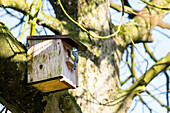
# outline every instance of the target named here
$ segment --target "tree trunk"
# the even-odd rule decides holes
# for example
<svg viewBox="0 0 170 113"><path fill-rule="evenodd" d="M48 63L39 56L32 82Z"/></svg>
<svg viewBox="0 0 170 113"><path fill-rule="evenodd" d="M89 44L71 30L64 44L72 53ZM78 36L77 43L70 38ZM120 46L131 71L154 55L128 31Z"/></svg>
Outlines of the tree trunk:
<svg viewBox="0 0 170 113"><path fill-rule="evenodd" d="M142 11L140 15L135 17L133 20L123 25L122 25L120 33L114 37L107 39L102 40L94 39L90 37L75 26L65 15L61 9L59 5L57 5L55 1L51 0L50 1L56 13L56 17L62 21L66 21L68 30L70 35L78 40L82 41L88 47L88 51L84 52L80 52L79 73L79 80L80 88L72 91L73 95L76 96L83 112L86 113L99 113L104 112L125 113L129 107L131 103L132 99L135 94L130 92L140 89L135 89L135 88L131 91L126 92L126 91L120 89L119 72L119 67L123 52L125 47L130 44L132 40L135 42L148 42L153 41L153 39L151 31L163 17L167 13L158 9L151 9L149 5L147 10L147 7ZM94 34L102 36L108 35L115 32L111 24L109 7L110 7L109 1L105 0L71 0L72 1L65 0L61 0L62 3L65 9L70 16L89 31ZM154 15L154 11L159 11L163 15L159 16ZM166 4L166 0L162 3Z"/></svg>
<svg viewBox="0 0 170 113"><path fill-rule="evenodd" d="M79 81L80 87L75 90L72 90L72 92L77 98L83 112L86 113L90 113L113 112L118 113L119 109L124 112L126 111L127 107L123 108L123 107L120 108L123 98L118 99L120 95L122 95L123 90L120 90L119 71L119 67L121 58L125 47L125 43L122 39L122 37L114 37L107 39L102 40L94 39L90 37L75 26L65 15L61 10L60 6L56 4L53 0L50 1L54 8L56 13L56 17L63 21L63 20L67 22L67 27L68 31L73 31L69 33L72 37L82 41L88 47L88 51L79 52L80 57L79 66ZM81 0L75 1L61 0L62 4L67 12L73 19L77 21L92 33L97 35L104 36L109 35L114 32L111 22L110 17L109 5L109 1L103 0L97 0L99 1L91 0ZM114 101L115 105L109 105L114 103ZM113 101L110 103L108 102ZM127 105L130 106L130 104Z"/></svg>

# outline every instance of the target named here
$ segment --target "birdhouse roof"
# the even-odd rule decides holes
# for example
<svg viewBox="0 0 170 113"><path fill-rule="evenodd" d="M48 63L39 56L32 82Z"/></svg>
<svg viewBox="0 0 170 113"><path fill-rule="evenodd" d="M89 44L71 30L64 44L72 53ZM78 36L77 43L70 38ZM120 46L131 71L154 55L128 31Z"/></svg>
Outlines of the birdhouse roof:
<svg viewBox="0 0 170 113"><path fill-rule="evenodd" d="M72 38L68 35L41 35L39 36L28 36L27 39L30 40L43 40L56 39L60 39L64 41L70 45L70 46L75 47L80 51L85 50L88 48L80 42L75 40L75 39Z"/></svg>

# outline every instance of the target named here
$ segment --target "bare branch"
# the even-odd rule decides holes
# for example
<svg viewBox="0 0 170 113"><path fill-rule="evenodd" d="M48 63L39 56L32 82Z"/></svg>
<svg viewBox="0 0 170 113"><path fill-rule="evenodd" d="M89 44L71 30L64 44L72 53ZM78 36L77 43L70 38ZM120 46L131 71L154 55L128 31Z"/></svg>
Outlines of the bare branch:
<svg viewBox="0 0 170 113"><path fill-rule="evenodd" d="M161 101L160 101L153 95L148 91L146 91L149 95L157 101L161 106L166 107L170 112L170 110L169 106L164 105Z"/></svg>
<svg viewBox="0 0 170 113"><path fill-rule="evenodd" d="M37 22L37 17L40 10L40 5L41 7L42 0L38 0L38 2L36 8L35 13L33 17L33 19L31 25L31 30L30 28L31 32L30 30L30 35L35 35L35 26ZM35 1L37 0L33 0Z"/></svg>
<svg viewBox="0 0 170 113"><path fill-rule="evenodd" d="M22 19L8 11L5 7L4 9L9 15L14 17L20 20Z"/></svg>
<svg viewBox="0 0 170 113"><path fill-rule="evenodd" d="M126 64L127 64L129 69L131 70L129 71L132 71L130 66L129 63L128 59L129 55L129 52L127 48L126 49L127 53L126 58Z"/></svg>
<svg viewBox="0 0 170 113"><path fill-rule="evenodd" d="M125 81L121 82L121 86L126 83L129 79L133 77L132 75L128 77Z"/></svg>
<svg viewBox="0 0 170 113"><path fill-rule="evenodd" d="M168 53L168 55L157 62L156 63L155 65L151 67L148 71L145 71L147 72L143 75L142 75L141 79L142 77L146 85L156 76L161 72L167 68L169 65L170 67L170 53Z"/></svg>
<svg viewBox="0 0 170 113"><path fill-rule="evenodd" d="M110 0L110 7L115 9L116 10L120 12L122 11L122 6L119 5L114 3ZM131 8L127 6L124 6L124 11L129 14L133 14L137 15L137 13Z"/></svg>
<svg viewBox="0 0 170 113"><path fill-rule="evenodd" d="M40 25L42 25L48 28L54 32L58 34L68 34L68 30L63 26L68 23L64 22L66 21L61 21L56 18L53 17L43 13L43 12L40 11L37 18L38 21L36 22ZM10 0L0 0L0 7L9 8L11 8L21 12L25 14L28 14L29 13L30 5L29 3L24 0L14 0L16 1ZM33 17L35 13L35 7L33 7L30 13L30 16Z"/></svg>
<svg viewBox="0 0 170 113"><path fill-rule="evenodd" d="M151 51L149 49L146 43L144 43L144 46L146 51L152 59L156 62L158 61ZM169 70L170 68L170 67L167 67L166 71L167 70ZM163 72L166 73L165 71Z"/></svg>
<svg viewBox="0 0 170 113"><path fill-rule="evenodd" d="M0 112L1 113L5 110L5 105Z"/></svg>
<svg viewBox="0 0 170 113"><path fill-rule="evenodd" d="M155 65L154 65L140 77L138 81L134 82L134 84L130 87L126 90L128 91L131 91L141 86L141 85L145 85L145 86L149 84L151 80L155 77L161 72L165 70L169 65L170 67L170 53L167 53L169 54L157 62L156 63Z"/></svg>
<svg viewBox="0 0 170 113"><path fill-rule="evenodd" d="M132 72L131 70L133 77L135 77L137 81L138 79L138 78L135 72L135 63L134 59L135 55L134 50L135 45L132 44L131 49L131 61L132 65L131 68Z"/></svg>
<svg viewBox="0 0 170 113"><path fill-rule="evenodd" d="M137 95L140 97L140 101L149 109L150 113L152 113L152 110L142 98L141 95Z"/></svg>
<svg viewBox="0 0 170 113"><path fill-rule="evenodd" d="M26 20L24 26L24 28L19 38L19 40L20 42L25 32L27 24L29 19L29 15L27 13Z"/></svg>
<svg viewBox="0 0 170 113"><path fill-rule="evenodd" d="M126 57L126 63L130 71L132 72L132 68L130 67L128 59L129 57L129 52L127 48L126 49L127 52ZM132 75L130 76L125 80L122 82L121 81L121 86L126 83L129 79L133 77Z"/></svg>
<svg viewBox="0 0 170 113"><path fill-rule="evenodd" d="M22 24L24 21L24 15L20 20L20 22L11 28L10 27L10 31Z"/></svg>
<svg viewBox="0 0 170 113"><path fill-rule="evenodd" d="M169 88L169 80L170 80L168 75L165 70L164 73L166 77L166 90L167 90L166 94L167 106L169 106L169 96L168 92ZM170 111L170 109L167 109L167 113Z"/></svg>
<svg viewBox="0 0 170 113"><path fill-rule="evenodd" d="M153 54L149 49L146 43L143 43L144 46L146 51L155 62L157 62L158 61Z"/></svg>
<svg viewBox="0 0 170 113"><path fill-rule="evenodd" d="M5 99L0 96L0 102L4 104L5 106L6 107L0 111L2 111L3 112L5 108L6 108L7 108L15 113L20 112L25 112L19 109L18 110L18 106L13 104L11 104L7 102L6 101Z"/></svg>
<svg viewBox="0 0 170 113"><path fill-rule="evenodd" d="M147 7L145 8L141 11L137 12L137 16L131 20L131 21L124 24L123 23L121 30L123 34L124 32L124 35L127 45L132 43L132 38L135 43L137 43L143 41L141 42L146 42L153 41L152 33L151 32L153 29L159 22L159 21L169 12L165 10L161 10L156 8ZM169 1L163 1L161 3L163 6L167 6L168 2ZM131 30L132 28L133 30L133 31ZM159 16L158 14L159 11ZM158 13L155 13L156 12Z"/></svg>
<svg viewBox="0 0 170 113"><path fill-rule="evenodd" d="M167 83L166 82L167 86L167 87L166 91L167 89L166 96L167 102L167 106L169 106L169 97L168 93L169 87L169 77L167 73L166 72L165 70L164 73L165 74ZM155 62L157 62L158 61L151 52L148 47L146 43L144 43L144 46L146 51ZM168 111L170 110L168 109L167 109Z"/></svg>
<svg viewBox="0 0 170 113"><path fill-rule="evenodd" d="M162 28L170 29L170 24L167 23L161 20L160 22L159 20L159 23L157 25Z"/></svg>
<svg viewBox="0 0 170 113"><path fill-rule="evenodd" d="M140 0L147 4L156 8L164 10L170 10L170 8L168 8L156 5L150 2L148 2L145 0Z"/></svg>
<svg viewBox="0 0 170 113"><path fill-rule="evenodd" d="M170 38L170 35L169 35L164 32L162 32L162 31L155 28L154 30L160 33L165 36L167 37L165 38Z"/></svg>

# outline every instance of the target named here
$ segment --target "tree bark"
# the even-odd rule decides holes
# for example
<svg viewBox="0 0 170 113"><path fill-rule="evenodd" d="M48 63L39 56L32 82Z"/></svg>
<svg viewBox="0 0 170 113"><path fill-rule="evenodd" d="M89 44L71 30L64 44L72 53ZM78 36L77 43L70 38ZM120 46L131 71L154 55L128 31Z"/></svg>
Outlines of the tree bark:
<svg viewBox="0 0 170 113"><path fill-rule="evenodd" d="M127 92L123 90L120 90L119 73L119 65L124 49L127 45L132 43L132 39L135 43L144 42L149 42L153 41L153 39L151 31L168 12L157 9L154 9L149 6L142 11L138 13L138 15L131 21L122 25L120 33L115 37L109 39L103 40L90 39L92 40L90 43L89 37L85 33L78 30L71 26L73 26L61 10L61 8L53 0L49 0L53 7L56 13L56 17L62 21L66 21L68 23L67 25L68 31L74 31L69 33L70 35L79 40L83 41L88 47L88 51L79 54L81 55L79 66L79 75L80 87L72 92L77 98L82 110L86 113L92 112L96 113L101 112L109 112L111 111L115 113L125 113L129 107L132 99L137 91L144 91L143 87L136 88L135 90L130 90L133 92ZM92 32L98 35L108 35L116 31L118 27L113 27L110 23L109 5L109 1L103 0L98 1L92 0L88 1L82 0L72 1L62 0L62 4L68 13L73 19L77 21L87 29ZM161 12L161 15L156 15L155 12L159 12L157 11ZM166 1L163 1L164 6L167 7ZM74 8L78 5L78 9Z"/></svg>
<svg viewBox="0 0 170 113"><path fill-rule="evenodd" d="M148 6L150 10L145 9L140 12L140 16L137 16L131 21L122 25L120 33L114 37L105 40L93 39L84 32L82 31L64 15L56 1L50 0L56 14L56 19L44 14L41 12L38 16L38 23L49 28L57 34L69 34L74 38L84 43L88 47L87 51L80 52L79 73L79 81L80 87L72 91L73 95L76 96L83 112L86 113L99 113L104 112L125 113L128 109L135 94L135 93L125 91L120 89L119 72L119 67L123 52L127 45L132 43L132 39L135 42L145 42L152 41L151 31L167 13L161 10L152 8L152 9ZM26 112L31 113L35 112L40 113L42 112L49 113L57 112L76 113L81 111L72 97L65 91L58 92L54 93L44 94L31 87L26 84L26 52L25 47L14 38L2 22L0 25L0 65L0 102L13 112ZM62 0L61 2L68 13L71 17L82 25L91 32L97 35L105 36L115 32L117 27L111 25L109 7L109 1L105 0L97 0L99 1L91 0ZM13 0L6 0L9 2L4 2L4 0L0 0L0 6L12 8L27 15L30 5L24 1L26 0ZM160 3L166 7L168 2L164 0ZM159 11L162 15L155 16ZM34 10L31 10L30 16L33 14ZM151 11L153 15L149 15ZM141 90L137 88L135 91ZM158 1L151 1L156 3Z"/></svg>

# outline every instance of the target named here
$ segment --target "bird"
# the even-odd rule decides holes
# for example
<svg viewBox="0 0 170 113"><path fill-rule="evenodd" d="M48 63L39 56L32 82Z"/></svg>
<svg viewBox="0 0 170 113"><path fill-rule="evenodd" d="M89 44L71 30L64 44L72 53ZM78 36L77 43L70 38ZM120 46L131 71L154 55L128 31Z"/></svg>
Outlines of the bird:
<svg viewBox="0 0 170 113"><path fill-rule="evenodd" d="M78 58L78 51L76 47L73 47L72 51L72 55L71 56L74 62L74 69L75 71L76 64L76 62L77 64L79 59Z"/></svg>

